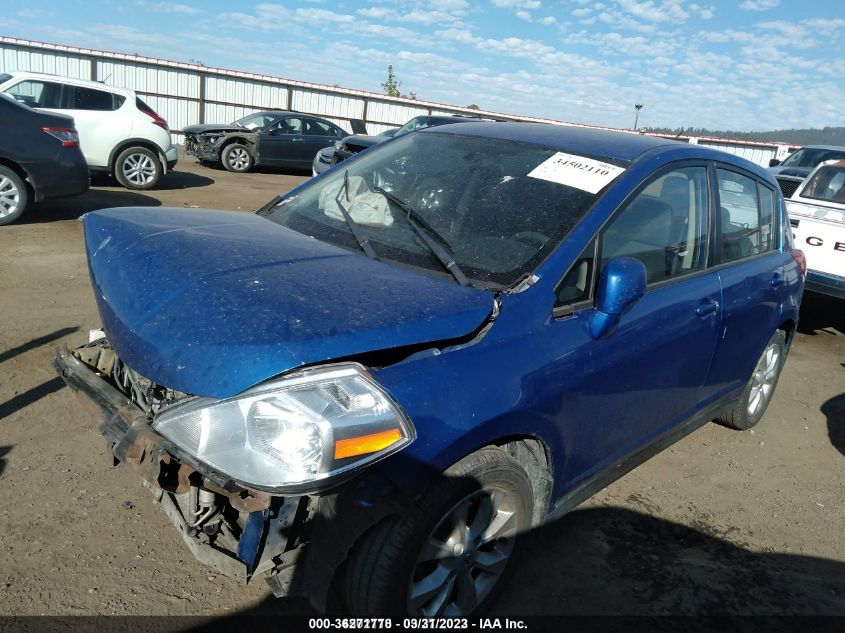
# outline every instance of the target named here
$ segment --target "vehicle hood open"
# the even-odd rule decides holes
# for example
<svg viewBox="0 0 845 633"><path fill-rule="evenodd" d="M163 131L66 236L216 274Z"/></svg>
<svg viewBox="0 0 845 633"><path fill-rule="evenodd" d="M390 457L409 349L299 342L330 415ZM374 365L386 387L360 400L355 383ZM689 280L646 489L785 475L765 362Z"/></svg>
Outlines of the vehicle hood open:
<svg viewBox="0 0 845 633"><path fill-rule="evenodd" d="M221 133L226 132L251 132L257 130L249 130L248 128L230 123L231 124L199 124L187 126L183 129L184 134L197 135L206 133L217 132Z"/></svg>
<svg viewBox="0 0 845 633"><path fill-rule="evenodd" d="M390 348L431 343L467 336L481 326L493 310L491 293L413 272L310 238L257 215L241 212L133 207L95 211L82 216L91 277L103 325L112 346L127 365L155 383L191 394L220 398L232 396L256 384L292 368Z"/></svg>

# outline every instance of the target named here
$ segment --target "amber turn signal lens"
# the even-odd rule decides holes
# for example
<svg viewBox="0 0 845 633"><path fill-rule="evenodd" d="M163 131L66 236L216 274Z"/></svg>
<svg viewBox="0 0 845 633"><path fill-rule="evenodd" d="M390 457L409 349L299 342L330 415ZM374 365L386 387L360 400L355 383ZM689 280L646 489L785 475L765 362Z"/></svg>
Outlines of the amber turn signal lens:
<svg viewBox="0 0 845 633"><path fill-rule="evenodd" d="M402 436L400 430L396 429L345 439L338 440L335 444L334 458L338 459L377 452L391 445L400 440Z"/></svg>

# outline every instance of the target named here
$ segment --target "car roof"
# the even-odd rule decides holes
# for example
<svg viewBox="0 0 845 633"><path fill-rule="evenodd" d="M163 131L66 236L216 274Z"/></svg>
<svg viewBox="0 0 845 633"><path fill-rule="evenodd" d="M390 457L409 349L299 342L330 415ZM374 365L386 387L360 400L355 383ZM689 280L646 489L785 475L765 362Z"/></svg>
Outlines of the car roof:
<svg viewBox="0 0 845 633"><path fill-rule="evenodd" d="M632 161L642 154L654 148L669 145L687 145L677 141L634 133L568 126L533 123L489 122L473 122L463 122L460 126L446 125L419 131L423 133L450 133L502 139L536 144L578 154L628 161Z"/></svg>
<svg viewBox="0 0 845 633"><path fill-rule="evenodd" d="M130 89L123 88L105 84L101 82L69 77L56 74L31 72L29 71L11 71L6 73L15 79L19 78L40 79L46 81L51 81L98 89L122 95L131 98L135 98L136 93Z"/></svg>

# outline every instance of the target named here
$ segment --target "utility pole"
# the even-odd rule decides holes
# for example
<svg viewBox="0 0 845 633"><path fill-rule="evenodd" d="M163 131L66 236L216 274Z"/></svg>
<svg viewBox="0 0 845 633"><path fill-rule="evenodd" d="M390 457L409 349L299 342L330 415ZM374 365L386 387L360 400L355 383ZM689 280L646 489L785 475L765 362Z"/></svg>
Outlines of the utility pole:
<svg viewBox="0 0 845 633"><path fill-rule="evenodd" d="M640 111L644 106L644 104L638 103L639 104L635 104L635 118L634 131L637 131L639 113Z"/></svg>

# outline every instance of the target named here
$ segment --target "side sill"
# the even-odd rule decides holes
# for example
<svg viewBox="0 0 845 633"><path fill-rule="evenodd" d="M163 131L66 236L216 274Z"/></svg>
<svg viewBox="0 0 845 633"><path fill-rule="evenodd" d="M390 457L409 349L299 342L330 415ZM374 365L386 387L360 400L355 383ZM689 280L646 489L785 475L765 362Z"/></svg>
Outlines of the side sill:
<svg viewBox="0 0 845 633"><path fill-rule="evenodd" d="M542 522L549 523L560 518L597 493L652 457L711 421L733 401L734 397L718 401L676 425L647 445L619 460L586 480L560 498Z"/></svg>

